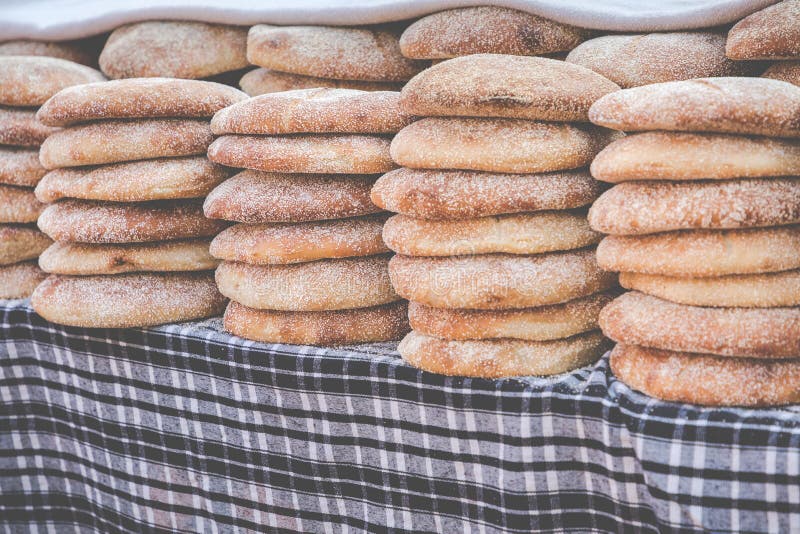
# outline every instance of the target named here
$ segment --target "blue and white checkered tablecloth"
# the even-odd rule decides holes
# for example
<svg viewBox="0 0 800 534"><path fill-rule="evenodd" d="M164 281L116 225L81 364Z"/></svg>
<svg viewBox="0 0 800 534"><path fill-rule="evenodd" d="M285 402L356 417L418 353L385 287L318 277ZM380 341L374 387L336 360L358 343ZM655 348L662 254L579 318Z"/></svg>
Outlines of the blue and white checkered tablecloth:
<svg viewBox="0 0 800 534"><path fill-rule="evenodd" d="M101 532L493 532L568 531L593 532L800 531L800 407L767 410L711 409L656 401L630 390L611 375L605 357L594 366L554 379L528 378L493 381L438 376L413 369L400 361L392 344L333 349L253 343L220 332L218 320L135 330L90 330L50 325L21 301L1 301L0 306L0 526L4 532L96 531Z"/></svg>

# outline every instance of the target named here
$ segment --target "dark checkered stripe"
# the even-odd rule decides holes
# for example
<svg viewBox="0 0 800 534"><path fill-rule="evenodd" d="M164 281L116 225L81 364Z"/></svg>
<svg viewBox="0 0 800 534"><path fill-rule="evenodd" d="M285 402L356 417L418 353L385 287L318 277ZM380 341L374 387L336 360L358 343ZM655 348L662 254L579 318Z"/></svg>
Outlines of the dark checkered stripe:
<svg viewBox="0 0 800 534"><path fill-rule="evenodd" d="M401 363L389 348L365 346L346 351L258 344L234 338L202 325L115 331L63 328L45 322L19 302L0 306L4 342L0 348L0 525L11 531L78 529L100 531L508 532L553 531L639 532L678 531L797 531L800 527L800 414L795 410L715 410L656 402L630 390L610 376L606 362L555 380L533 379L493 381L442 377L417 371Z"/></svg>

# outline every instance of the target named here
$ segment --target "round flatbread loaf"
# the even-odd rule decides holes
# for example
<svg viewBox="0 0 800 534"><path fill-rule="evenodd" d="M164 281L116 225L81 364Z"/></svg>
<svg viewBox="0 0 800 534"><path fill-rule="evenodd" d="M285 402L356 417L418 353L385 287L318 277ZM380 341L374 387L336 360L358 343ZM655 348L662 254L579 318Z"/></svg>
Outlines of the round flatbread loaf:
<svg viewBox="0 0 800 534"><path fill-rule="evenodd" d="M21 148L7 147L0 146L0 184L12 185L26 187L35 187L44 174L47 172L40 164L38 156L38 150Z"/></svg>
<svg viewBox="0 0 800 534"><path fill-rule="evenodd" d="M800 61L780 61L772 64L762 75L764 77L774 79L791 83L797 86L800 86Z"/></svg>
<svg viewBox="0 0 800 534"><path fill-rule="evenodd" d="M328 311L281 311L252 309L231 300L226 310L224 318L225 329L231 333L248 339L270 343L278 343L323 346L383 342L401 339L408 331L407 306L404 301L366 308Z"/></svg>
<svg viewBox="0 0 800 534"><path fill-rule="evenodd" d="M784 0L746 17L740 21L729 30L727 38L726 51L728 57L737 60L770 59L790 59L800 57L800 0Z"/></svg>
<svg viewBox="0 0 800 534"><path fill-rule="evenodd" d="M0 185L0 223L34 223L45 208L45 205L39 202L31 189L4 185Z"/></svg>
<svg viewBox="0 0 800 534"><path fill-rule="evenodd" d="M775 361L711 356L703 354L666 351L630 345L618 344L613 350L610 357L610 366L616 377L630 387L653 397L666 401L685 402L709 406L732 406L765 407L800 403L800 363L796 360L781 360Z"/></svg>
<svg viewBox="0 0 800 534"><path fill-rule="evenodd" d="M535 173L578 168L588 165L599 151L616 137L614 133L594 126L538 122L513 119L449 118L423 118L407 126L396 135L391 144L391 157L399 165L412 168L476 170L505 173Z"/></svg>
<svg viewBox="0 0 800 534"><path fill-rule="evenodd" d="M211 162L203 156L156 159L105 165L96 167L55 169L51 171L40 181L35 190L36 196L40 201L50 203L65 198L72 198L121 202L135 202L155 200L194 198L204 197L231 175L232 171Z"/></svg>
<svg viewBox="0 0 800 534"><path fill-rule="evenodd" d="M371 307L400 300L391 285L388 273L388 255L369 257L330 259L287 265L277 265L261 266L230 262L223 262L216 270L216 281L221 292L233 300L251 308L288 311L324 311Z"/></svg>
<svg viewBox="0 0 800 534"><path fill-rule="evenodd" d="M37 258L52 242L46 235L32 227L28 226L14 225L0 225L0 265L7 265Z"/></svg>
<svg viewBox="0 0 800 534"><path fill-rule="evenodd" d="M591 172L596 179L612 183L643 180L677 180L726 179L755 177L794 176L800 174L800 144L797 140L777 139L720 134L699 134L672 132L646 132L626 136L613 142L603 149L592 161Z"/></svg>
<svg viewBox="0 0 800 534"><path fill-rule="evenodd" d="M481 340L449 340L432 337L412 331L399 343L398 350L406 363L423 370L439 374L488 378L499 378L521 376L546 376L565 373L597 361L612 345L597 331L585 333L566 339L543 341L535 341L511 339Z"/></svg>
<svg viewBox="0 0 800 534"><path fill-rule="evenodd" d="M323 259L370 256L389 252L381 237L381 232L386 216L382 214L357 218L293 223L237 224L221 232L212 242L210 251L213 256L220 259L259 265L298 263Z"/></svg>
<svg viewBox="0 0 800 534"><path fill-rule="evenodd" d="M400 48L404 56L421 59L440 59L484 53L519 55L539 55L570 50L590 35L590 31L560 23L521 11L499 7L481 6L446 10L423 17L409 26L400 37Z"/></svg>
<svg viewBox="0 0 800 534"><path fill-rule="evenodd" d="M51 275L37 287L31 298L31 304L35 311L47 320L58 324L89 328L125 328L142 327L200 319L221 314L225 307L226 299L217 291L211 272L194 273L142 273L105 276L74 276Z"/></svg>
<svg viewBox="0 0 800 534"><path fill-rule="evenodd" d="M146 271L163 272L206 271L216 268L219 262L209 254L209 240L198 239L150 243L112 244L55 243L42 253L39 259L39 266L48 273L68 275L99 275Z"/></svg>
<svg viewBox="0 0 800 534"><path fill-rule="evenodd" d="M463 116L500 117L552 121L588 121L588 111L594 101L611 92L620 90L616 84L584 67L546 58L487 54L479 54L445 61L423 71L406 84L401 93L401 106L409 114L419 116Z"/></svg>
<svg viewBox="0 0 800 534"><path fill-rule="evenodd" d="M606 306L600 314L599 323L605 335L620 343L675 351L692 352L725 356L774 359L797 358L800 354L800 307L765 308L700 307L674 303L638 292L630 292L622 295Z"/></svg>
<svg viewBox="0 0 800 534"><path fill-rule="evenodd" d="M401 91L403 83L393 82L378 82L351 80L339 80L300 75L262 68L258 68L245 74L239 82L240 88L250 96L255 96L263 94L295 90L319 88L333 88L369 91Z"/></svg>
<svg viewBox="0 0 800 534"><path fill-rule="evenodd" d="M65 89L46 102L37 113L37 117L42 123L52 126L64 126L87 121L118 119L191 118L211 118L217 111L247 98L246 94L232 87L207 81L154 78L143 78L111 81L91 84Z"/></svg>
<svg viewBox="0 0 800 534"><path fill-rule="evenodd" d="M738 275L730 275L718 277L677 277L627 272L620 273L620 284L624 287L677 303L696 306L731 307L777 307L800 306L800 269L773 273Z"/></svg>
<svg viewBox="0 0 800 534"><path fill-rule="evenodd" d="M204 154L211 143L213 139L208 122L199 120L162 119L158 120L108 121L75 126L55 132L46 139L40 150L40 161L46 169L104 164L147 159Z"/></svg>
<svg viewBox="0 0 800 534"><path fill-rule="evenodd" d="M36 114L35 110L4 107L0 107L0 145L8 145L26 147L39 147L50 134L58 131L58 129L46 126L39 122L36 118Z"/></svg>
<svg viewBox="0 0 800 534"><path fill-rule="evenodd" d="M0 56L0 105L26 107L34 107L39 106L61 90L67 87L106 80L102 73L84 65L58 58L38 56Z"/></svg>
<svg viewBox="0 0 800 534"><path fill-rule="evenodd" d="M40 270L35 261L28 261L7 265L0 266L0 299L20 299L29 297L40 283L47 277L47 274Z"/></svg>
<svg viewBox="0 0 800 534"><path fill-rule="evenodd" d="M547 212L517 214L458 220L426 220L403 215L395 215L387 221L383 231L383 238L389 248L400 254L411 256L448 256L495 253L522 254L535 254L581 248L598 243L602 236L589 228L585 213L562 211L545 211Z"/></svg>
<svg viewBox="0 0 800 534"><path fill-rule="evenodd" d="M265 134L269 135L303 133L395 133L411 122L411 117L402 112L399 104L400 94L396 92L380 91L369 92L344 89L317 88L261 95L233 105L217 113L210 124L214 134Z"/></svg>
<svg viewBox="0 0 800 534"><path fill-rule="evenodd" d="M561 339L599 328L597 318L602 307L613 299L612 293L598 293L588 297L584 297L561 304L515 310L472 310L433 308L414 302L409 303L409 321L414 331L426 335L450 340L515 339L538 341Z"/></svg>
<svg viewBox="0 0 800 534"><path fill-rule="evenodd" d="M367 175L309 175L261 172L248 170L238 174L224 182L211 192L205 201L204 210L208 217L246 223L297 222L343 218L371 214L381 210L371 202L370 191L376 177Z"/></svg>
<svg viewBox="0 0 800 534"><path fill-rule="evenodd" d="M730 133L779 137L800 137L800 87L776 80L750 77L720 77L660 83L628 89L605 95L591 106L589 117L593 123L617 130L628 131L651 131L655 130Z"/></svg>
<svg viewBox="0 0 800 534"><path fill-rule="evenodd" d="M395 82L406 81L427 66L427 62L415 61L402 56L398 42L399 35L392 25L385 26L353 28L316 26L288 26L280 27L261 24L252 27L249 31L247 45L247 58L252 64L284 72L324 78L352 80Z"/></svg>
<svg viewBox="0 0 800 534"><path fill-rule="evenodd" d="M750 274L782 271L800 268L800 226L794 225L785 227L739 230L703 230L671 232L640 236L608 236L601 241L597 249L598 262L602 269L623 272L634 272L672 276L699 277L720 276L732 274Z"/></svg>
<svg viewBox="0 0 800 534"><path fill-rule="evenodd" d="M800 178L771 179L762 179L701 182L629 182L619 184L602 194L595 202L589 212L589 222L594 230L608 234L627 235L638 235L674 230L697 229L728 229L787 225L800 222Z"/></svg>
<svg viewBox="0 0 800 534"><path fill-rule="evenodd" d="M433 307L453 309L499 310L535 307L561 303L608 289L616 284L617 274L601 271L597 266L593 248L576 251L525 256L501 254L429 258L395 255L388 266L392 284L399 295L409 300Z"/></svg>
<svg viewBox="0 0 800 534"><path fill-rule="evenodd" d="M302 135L265 137L228 135L217 138L208 148L208 156L212 161L232 167L246 168L272 172L289 173L303 173L376 174L386 172L396 167L389 153L390 138L372 135L326 134Z"/></svg>
<svg viewBox="0 0 800 534"><path fill-rule="evenodd" d="M39 228L53 239L60 242L97 243L137 243L214 236L228 225L224 222L204 218L201 204L196 201L167 201L131 204L76 200L65 200L47 207L38 219Z"/></svg>
<svg viewBox="0 0 800 534"><path fill-rule="evenodd" d="M725 56L726 37L723 33L710 31L654 33L636 35L606 35L585 41L572 50L565 61L591 69L624 88L634 87L665 82L707 77L756 75L759 65L732 61Z"/></svg>
<svg viewBox="0 0 800 534"><path fill-rule="evenodd" d="M371 192L372 201L381 208L414 217L429 219L464 219L514 213L547 210L561 210L581 207L591 203L600 194L601 186L586 171L572 171L543 174L499 174L467 171L423 170L401 168L385 174L376 181Z"/></svg>
<svg viewBox="0 0 800 534"><path fill-rule="evenodd" d="M50 42L22 39L18 40L5 41L0 43L0 56L42 56L53 57L68 60L73 62L91 66L96 64L97 52L85 41L72 41Z"/></svg>
<svg viewBox="0 0 800 534"><path fill-rule="evenodd" d="M249 66L246 57L247 27L184 21L146 21L125 25L115 29L106 42L99 59L101 69L111 78L165 77L176 78L205 78L219 73L236 70Z"/></svg>

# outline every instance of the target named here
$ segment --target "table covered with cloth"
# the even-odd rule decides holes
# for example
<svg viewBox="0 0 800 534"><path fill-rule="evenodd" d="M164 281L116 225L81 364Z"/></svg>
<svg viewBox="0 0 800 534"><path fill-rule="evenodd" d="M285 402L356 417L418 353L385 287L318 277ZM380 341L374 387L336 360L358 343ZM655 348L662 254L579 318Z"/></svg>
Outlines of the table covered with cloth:
<svg viewBox="0 0 800 534"><path fill-rule="evenodd" d="M3 532L53 531L334 532L487 532L576 531L586 532L743 531L793 532L800 530L800 406L766 410L706 408L658 401L631 390L612 376L606 357L592 366L561 377L493 380L437 376L403 364L393 345L366 345L336 349L254 343L223 333L220 319L146 329L96 330L64 327L45 322L23 301L0 301L0 526Z"/></svg>

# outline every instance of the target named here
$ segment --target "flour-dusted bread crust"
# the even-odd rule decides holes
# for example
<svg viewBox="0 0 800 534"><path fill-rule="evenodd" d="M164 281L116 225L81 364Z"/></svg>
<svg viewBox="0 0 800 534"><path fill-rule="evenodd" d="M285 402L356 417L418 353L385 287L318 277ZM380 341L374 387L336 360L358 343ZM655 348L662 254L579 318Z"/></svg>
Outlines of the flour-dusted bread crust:
<svg viewBox="0 0 800 534"><path fill-rule="evenodd" d="M478 54L445 61L423 71L408 82L401 92L401 105L408 114L419 116L465 116L500 117L552 121L577 121L588 122L588 110L597 99L620 88L616 84L587 68L547 58L488 54Z"/></svg>
<svg viewBox="0 0 800 534"><path fill-rule="evenodd" d="M250 63L279 71L309 76L335 79L392 82L405 82L427 66L427 62L408 59L401 54L399 44L399 33L391 26L364 27L358 28L315 26L287 26L281 27L262 24L253 26L249 31L247 45L247 57Z"/></svg>
<svg viewBox="0 0 800 534"><path fill-rule="evenodd" d="M39 256L39 266L48 273L68 275L92 275L115 274L133 272L169 272L206 271L216 268L219 262L209 254L209 239L195 239L148 243L118 244L54 243Z"/></svg>
<svg viewBox="0 0 800 534"><path fill-rule="evenodd" d="M746 17L740 21L729 30L726 45L726 52L728 57L737 60L772 59L790 59L800 57L800 0L784 0Z"/></svg>
<svg viewBox="0 0 800 534"><path fill-rule="evenodd" d="M46 206L37 200L32 189L4 185L0 185L0 223L35 223Z"/></svg>
<svg viewBox="0 0 800 534"><path fill-rule="evenodd" d="M0 146L0 184L12 185L26 187L35 187L44 174L48 171L40 165L38 154L38 150L30 148L8 147Z"/></svg>
<svg viewBox="0 0 800 534"><path fill-rule="evenodd" d="M140 273L105 276L71 276L51 275L37 287L31 298L31 304L35 311L47 320L58 324L89 328L125 328L142 327L200 319L222 314L227 300L217 291L212 274L208 272L193 273Z"/></svg>
<svg viewBox="0 0 800 534"><path fill-rule="evenodd" d="M45 125L36 119L36 111L32 109L5 107L0 106L0 145L8 145L22 147L39 147L49 135L59 130Z"/></svg>
<svg viewBox="0 0 800 534"><path fill-rule="evenodd" d="M618 343L610 355L610 366L617 378L634 389L661 400L715 406L766 407L800 403L800 362L796 360L771 360L719 357L683 352L667 351Z"/></svg>
<svg viewBox="0 0 800 534"><path fill-rule="evenodd" d="M800 306L800 269L779 272L758 274L730 275L715 277L678 277L628 272L620 272L620 283L623 287L658 297L673 302L695 306L732 307L777 307Z"/></svg>
<svg viewBox="0 0 800 534"><path fill-rule="evenodd" d="M390 138L376 135L346 134L299 134L290 136L249 136L227 135L218 138L209 146L208 157L213 161L227 166L252 169L277 173L362 174L374 174L386 172L397 167L390 155Z"/></svg>
<svg viewBox="0 0 800 534"><path fill-rule="evenodd" d="M393 256L389 266L392 284L399 295L412 301L436 308L462 309L499 310L535 307L561 303L608 289L616 284L616 274L599 270L593 249L575 251L532 255L493 254L449 257L429 257Z"/></svg>
<svg viewBox="0 0 800 534"><path fill-rule="evenodd" d="M603 269L622 272L634 272L672 276L702 277L776 272L800 268L800 225L782 227L735 230L700 230L669 232L638 236L608 236L601 241L597 249L597 261Z"/></svg>
<svg viewBox="0 0 800 534"><path fill-rule="evenodd" d="M54 240L60 242L99 243L137 243L213 236L226 227L227 222L208 219L204 216L201 203L197 201L167 201L143 203L113 203L96 201L73 200L69 199L53 204L47 207L38 219L38 227Z"/></svg>
<svg viewBox="0 0 800 534"><path fill-rule="evenodd" d="M403 82L377 82L353 80L340 80L295 74L262 68L257 68L243 75L239 83L242 90L251 96L257 96L263 94L295 90L319 88L333 88L369 91L400 91L403 86Z"/></svg>
<svg viewBox="0 0 800 534"><path fill-rule="evenodd" d="M207 217L246 223L297 222L344 218L372 214L381 210L371 202L370 193L376 177L369 175L343 175L270 173L248 170L240 173L222 183L209 194L204 203L204 209Z"/></svg>
<svg viewBox="0 0 800 534"><path fill-rule="evenodd" d="M216 280L221 292L233 300L251 308L290 311L324 311L363 308L386 304L400 300L389 281L387 254L369 257L330 259L286 265L254 265L232 262L223 262L216 270Z"/></svg>
<svg viewBox="0 0 800 534"><path fill-rule="evenodd" d="M4 224L0 226L0 265L7 265L24 261L34 259L52 243L52 240L44 234L36 229L32 226L22 225L10 225Z"/></svg>
<svg viewBox="0 0 800 534"><path fill-rule="evenodd" d="M232 300L226 310L224 318L225 329L231 333L248 339L270 343L277 343L328 346L393 341L401 339L408 331L407 304L403 301L365 308L327 311L288 311L260 310L247 307Z"/></svg>
<svg viewBox="0 0 800 534"><path fill-rule="evenodd" d="M725 56L726 37L723 33L711 31L688 31L629 35L607 35L588 40L575 47L567 56L566 61L591 69L624 88L634 87L657 83L707 77L755 75L760 65L733 61Z"/></svg>
<svg viewBox="0 0 800 534"><path fill-rule="evenodd" d="M656 130L728 133L796 138L800 136L800 87L782 81L755 77L718 77L661 83L627 89L603 96L593 104L589 112L589 118L593 123L612 129L626 131L651 131Z"/></svg>
<svg viewBox="0 0 800 534"><path fill-rule="evenodd" d="M601 192L601 185L585 171L571 171L542 174L504 174L470 171L428 170L401 168L385 174L375 182L371 194L372 201L381 208L398 213L425 219L460 219L545 210L561 210L581 207L590 204Z"/></svg>
<svg viewBox="0 0 800 534"><path fill-rule="evenodd" d="M0 42L0 56L42 56L58 58L90 66L96 65L97 53L88 43L81 41L72 41L50 42L22 39Z"/></svg>
<svg viewBox="0 0 800 534"><path fill-rule="evenodd" d="M26 107L34 107L39 106L61 90L67 87L106 80L101 72L84 65L58 58L38 56L6 56L0 55L0 105Z"/></svg>
<svg viewBox="0 0 800 534"><path fill-rule="evenodd" d="M544 341L536 341L512 339L478 340L446 340L411 331L399 345L398 350L405 361L415 367L438 374L487 378L497 378L521 376L547 376L565 373L595 362L609 349L611 344L597 331L589 332L564 339Z"/></svg>
<svg viewBox="0 0 800 534"><path fill-rule="evenodd" d="M800 175L800 141L793 139L777 139L724 134L671 132L644 132L626 136L613 142L600 151L591 163L591 173L596 179L612 183L641 180L692 180L747 178Z"/></svg>
<svg viewBox="0 0 800 534"><path fill-rule="evenodd" d="M400 47L404 56L421 59L442 59L484 53L520 55L541 55L570 50L591 35L591 31L560 23L521 11L499 7L481 6L448 10L425 16L408 27L400 37Z"/></svg>
<svg viewBox="0 0 800 534"><path fill-rule="evenodd" d="M676 230L699 229L727 229L778 226L792 224L800 222L800 180L796 178L769 178L722 181L667 182L629 182L619 184L602 194L591 207L589 214L589 222L594 230L607 234L628 235L637 235Z"/></svg>
<svg viewBox="0 0 800 534"><path fill-rule="evenodd" d="M535 254L581 248L598 243L602 236L590 228L584 212L556 211L505 215L457 220L432 220L416 218L405 215L395 215L387 221L383 231L384 242L396 253L411 256L448 256L495 253L522 254Z"/></svg>
<svg viewBox="0 0 800 534"><path fill-rule="evenodd" d="M45 124L53 126L65 126L86 121L121 119L189 118L208 118L213 116L217 111L247 98L246 94L232 87L217 83L206 81L159 78L139 78L88 84L62 90L47 101L37 112L37 118Z"/></svg>
<svg viewBox="0 0 800 534"><path fill-rule="evenodd" d="M354 218L292 223L237 224L221 232L211 243L211 255L220 259L259 265L298 263L323 259L370 256L389 252L381 237L381 232L386 216L382 214Z"/></svg>
<svg viewBox="0 0 800 534"><path fill-rule="evenodd" d="M725 356L772 359L797 358L800 354L800 307L761 308L705 307L678 304L638 292L630 292L622 295L606 306L600 314L599 323L605 335L617 342L665 350L711 354Z"/></svg>
<svg viewBox="0 0 800 534"><path fill-rule="evenodd" d="M36 260L0 266L0 299L20 299L29 297L37 287L47 276L37 265Z"/></svg>
<svg viewBox="0 0 800 534"><path fill-rule="evenodd" d="M595 155L618 135L614 132L589 125L542 122L514 119L484 118L448 118L432 117L422 119L407 126L394 137L391 144L391 157L400 166L425 169L453 169L485 171L503 173L536 173L579 168L589 165Z"/></svg>
<svg viewBox="0 0 800 534"><path fill-rule="evenodd" d="M166 77L198 79L249 66L246 57L247 27L185 21L146 21L121 26L113 31L106 42L99 59L101 69L111 78Z"/></svg>
<svg viewBox="0 0 800 534"><path fill-rule="evenodd" d="M762 77L774 79L791 83L797 86L800 86L800 61L779 61L772 64L762 75Z"/></svg>
<svg viewBox="0 0 800 534"><path fill-rule="evenodd" d="M36 186L35 193L40 201L50 203L65 198L122 202L134 202L171 199L203 198L231 175L233 171L213 163L203 156L188 157L162 158L89 167L55 169L47 173Z"/></svg>

